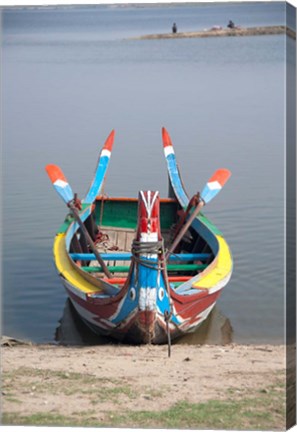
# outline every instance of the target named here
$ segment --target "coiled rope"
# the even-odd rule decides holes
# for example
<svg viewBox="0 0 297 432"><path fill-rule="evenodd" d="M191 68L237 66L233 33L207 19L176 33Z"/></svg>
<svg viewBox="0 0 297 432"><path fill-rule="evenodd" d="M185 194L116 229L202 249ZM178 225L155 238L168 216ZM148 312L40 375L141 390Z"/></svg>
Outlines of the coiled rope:
<svg viewBox="0 0 297 432"><path fill-rule="evenodd" d="M163 270L166 264L164 260L160 260L160 258L164 253L164 244L163 240L155 242L143 242L134 240L132 244L131 252L134 260L139 263L146 267L158 270ZM159 259L154 263L148 258L142 255L156 255Z"/></svg>

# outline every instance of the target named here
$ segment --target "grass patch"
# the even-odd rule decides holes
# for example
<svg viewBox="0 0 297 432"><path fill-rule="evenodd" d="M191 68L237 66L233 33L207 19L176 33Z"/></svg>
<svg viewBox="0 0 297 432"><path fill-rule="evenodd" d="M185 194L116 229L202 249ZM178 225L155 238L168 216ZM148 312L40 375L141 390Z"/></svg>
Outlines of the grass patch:
<svg viewBox="0 0 297 432"><path fill-rule="evenodd" d="M93 382L94 376L90 374L86 374L71 372L60 371L56 371L49 369L40 369L34 368L22 367L12 372L7 373L3 373L3 378L15 379L19 377L30 378L34 378L39 377L45 380L49 379L54 378L61 380L72 380L70 381L77 380L85 382L83 383Z"/></svg>
<svg viewBox="0 0 297 432"><path fill-rule="evenodd" d="M178 403L166 410L160 411L129 411L118 413L118 411L106 412L103 419L96 419L94 416L94 411L77 413L75 417L66 417L61 415L50 413L40 413L29 416L21 416L15 413L7 413L3 415L2 424L11 425L22 425L75 426L128 427L170 429L215 429L258 430L274 430L284 429L284 421L285 417L284 404L284 395L282 399L278 393L278 400L272 399L268 393L258 398L247 398L235 401L217 401L215 400L197 404L184 401Z"/></svg>
<svg viewBox="0 0 297 432"><path fill-rule="evenodd" d="M119 386L115 387L101 387L96 391L97 395L97 397L92 399L91 404L95 404L106 401L111 401L115 403L119 403L119 397L123 395L128 397L130 399L135 399L137 396L136 392L129 386Z"/></svg>
<svg viewBox="0 0 297 432"><path fill-rule="evenodd" d="M25 393L40 394L64 394L68 396L79 394L97 395L99 400L113 399L119 394L125 394L130 397L134 395L131 387L127 386L121 386L122 382L118 379L96 378L94 375L81 373L60 371L55 371L48 369L39 369L22 367L12 372L3 374L3 379L6 383L5 388L8 390L17 383L20 394Z"/></svg>
<svg viewBox="0 0 297 432"><path fill-rule="evenodd" d="M6 397L16 399L10 402L18 403L25 385L36 394L52 393L58 397L62 393L68 395L88 395L89 405L87 411L80 410L78 405L76 412L68 416L61 415L57 412L42 412L29 415L21 415L15 412L4 412L2 418L2 424L7 425L57 426L104 427L110 427L174 429L273 430L285 429L285 382L277 378L273 385L253 390L236 388L226 390L224 400L214 400L203 403L192 403L188 401L181 401L164 410L127 410L125 403L128 398L135 401L135 408L142 408L141 404L147 406L141 398L150 399L163 398L166 388L154 389L148 386L143 388L134 389L126 380L101 378L97 378L93 375L28 368L21 368L12 376L6 377L8 381L18 380L18 388L12 392L8 382ZM96 403L102 410L102 402L112 402L113 409L100 413L96 408Z"/></svg>
<svg viewBox="0 0 297 432"><path fill-rule="evenodd" d="M108 426L127 427L135 427L144 428L149 427L153 428L196 429L221 429L254 430L277 429L284 428L285 411L282 409L275 410L275 404L279 405L280 401L273 404L263 402L263 399L244 399L240 401L210 401L205 403L195 404L184 401L177 403L169 409L159 412L145 411L131 412L123 414L112 413L110 417Z"/></svg>
<svg viewBox="0 0 297 432"><path fill-rule="evenodd" d="M62 394L68 397L72 397L87 396L91 407L104 402L111 402L115 405L119 406L129 399L134 399L138 397L138 393L128 384L122 380L114 378L109 379L104 377L99 378L91 374L60 371L55 371L48 369L38 369L26 367L22 367L12 372L4 374L3 379L5 381L6 401L12 403L23 403L13 396L17 393L21 399L27 394L31 397L38 397L44 395L54 395L58 398ZM19 421L22 424L30 424L31 421L42 425L34 416L30 419L20 417ZM61 424L65 419L50 416L48 419L49 424L53 424L57 421ZM77 415L72 419L68 419L67 424L77 421ZM14 394L9 391L14 388ZM46 421L41 416L41 422Z"/></svg>
<svg viewBox="0 0 297 432"><path fill-rule="evenodd" d="M59 414L43 413L42 412L26 416L22 416L15 413L2 413L2 425L21 425L44 426L74 426L73 419Z"/></svg>
<svg viewBox="0 0 297 432"><path fill-rule="evenodd" d="M22 404L22 402L18 399L12 396L6 396L6 400L9 402L18 404Z"/></svg>

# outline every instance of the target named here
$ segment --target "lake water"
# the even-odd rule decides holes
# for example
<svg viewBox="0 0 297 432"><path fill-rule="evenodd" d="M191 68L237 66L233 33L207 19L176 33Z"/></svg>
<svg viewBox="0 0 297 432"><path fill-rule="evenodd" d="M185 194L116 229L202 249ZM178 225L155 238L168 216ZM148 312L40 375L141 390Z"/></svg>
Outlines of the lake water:
<svg viewBox="0 0 297 432"><path fill-rule="evenodd" d="M74 190L83 198L93 174L99 150L111 129L116 128L116 139L105 188L107 195L136 196L140 189L157 189L163 197L167 195L167 177L161 139L161 126L166 126L172 137L186 189L190 195L201 189L214 171L220 167L230 168L233 176L222 192L204 211L223 232L234 255L234 272L218 303L219 311L231 321L235 342L282 342L284 333L284 280L285 58L286 39L285 35L249 37L161 40L133 40L129 38L145 34L168 32L175 21L180 31L199 30L217 25L225 27L230 18L239 26L285 25L285 3L215 4L160 6L110 6L59 8L11 9L2 10L2 66L3 182L2 333L39 342L53 341L58 322L62 315L67 297L57 276L52 259L52 244L55 232L66 214L65 207L52 188L44 170L45 164L56 163L61 166ZM289 40L288 47L294 51L295 41Z"/></svg>

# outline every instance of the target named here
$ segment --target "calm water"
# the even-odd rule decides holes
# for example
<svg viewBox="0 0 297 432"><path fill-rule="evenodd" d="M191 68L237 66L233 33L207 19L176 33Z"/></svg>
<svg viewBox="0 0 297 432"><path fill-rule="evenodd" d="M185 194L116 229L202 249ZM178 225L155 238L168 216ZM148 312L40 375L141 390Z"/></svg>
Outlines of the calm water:
<svg viewBox="0 0 297 432"><path fill-rule="evenodd" d="M230 319L236 342L282 342L284 328L284 162L285 104L285 36L137 41L128 38L144 34L170 31L172 23L176 22L180 31L202 29L217 25L226 26L229 19L242 26L285 24L285 3L264 4L209 4L185 6L45 8L2 11L3 188L3 280L2 285L3 333L40 342L53 341L56 327L65 307L66 296L56 274L52 259L52 245L54 234L65 214L65 207L52 188L44 170L46 163L56 163L61 166L73 188L82 198L92 177L99 149L112 128L116 128L116 139L105 190L108 195L137 196L139 189L158 189L164 197L167 193L167 176L161 141L161 127L165 125L171 133L184 182L190 195L200 189L219 166L231 169L233 177L223 191L208 207L205 212L225 234L234 255L234 275L218 303L219 312Z"/></svg>

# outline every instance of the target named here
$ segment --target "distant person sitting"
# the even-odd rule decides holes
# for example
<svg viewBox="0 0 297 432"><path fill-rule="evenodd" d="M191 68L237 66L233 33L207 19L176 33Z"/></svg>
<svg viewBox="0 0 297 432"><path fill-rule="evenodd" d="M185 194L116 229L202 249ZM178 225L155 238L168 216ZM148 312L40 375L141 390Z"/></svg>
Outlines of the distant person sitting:
<svg viewBox="0 0 297 432"><path fill-rule="evenodd" d="M231 20L229 20L229 22L227 26L228 28L233 29L235 28L235 25L233 21Z"/></svg>
<svg viewBox="0 0 297 432"><path fill-rule="evenodd" d="M173 34L177 33L177 26L175 22L172 27L172 33L175 33Z"/></svg>

